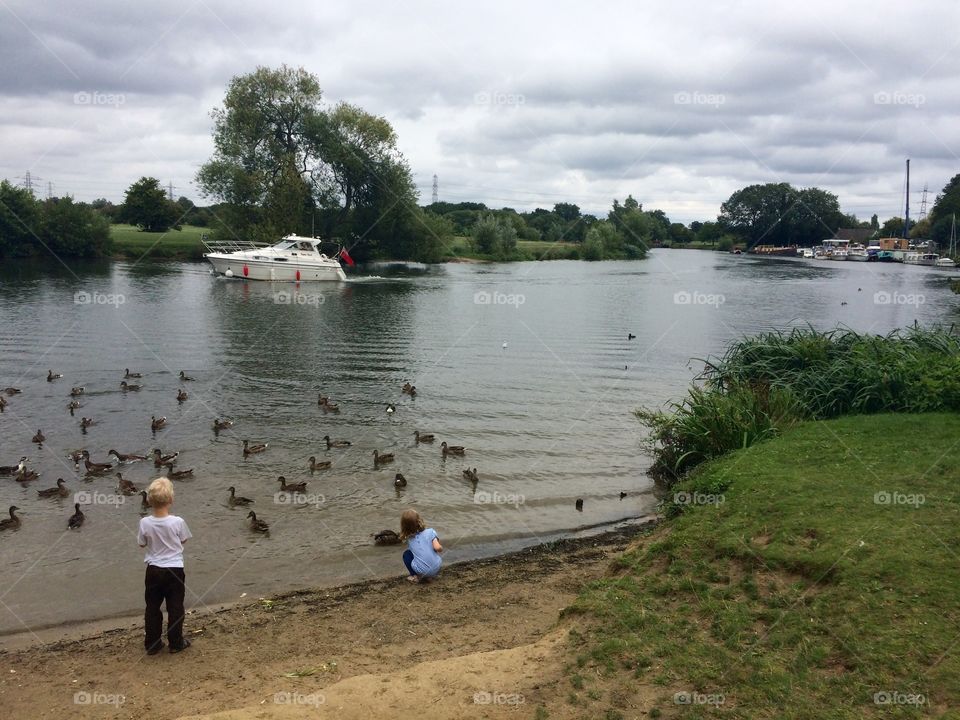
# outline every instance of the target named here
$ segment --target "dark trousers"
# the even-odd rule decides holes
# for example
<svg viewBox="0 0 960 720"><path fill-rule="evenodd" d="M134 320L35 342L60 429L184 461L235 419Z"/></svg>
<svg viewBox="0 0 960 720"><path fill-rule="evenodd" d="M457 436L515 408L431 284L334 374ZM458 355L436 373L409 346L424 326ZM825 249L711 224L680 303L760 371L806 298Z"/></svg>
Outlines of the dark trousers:
<svg viewBox="0 0 960 720"><path fill-rule="evenodd" d="M412 551L408 549L404 552L402 557L405 565L408 571L408 575L417 575L413 569L412 564L414 557Z"/></svg>
<svg viewBox="0 0 960 720"><path fill-rule="evenodd" d="M167 638L171 648L181 648L184 643L183 634L185 583L184 568L164 568L148 565L145 574L145 647L148 651L161 645L163 622L161 606L165 601L168 618L168 627Z"/></svg>

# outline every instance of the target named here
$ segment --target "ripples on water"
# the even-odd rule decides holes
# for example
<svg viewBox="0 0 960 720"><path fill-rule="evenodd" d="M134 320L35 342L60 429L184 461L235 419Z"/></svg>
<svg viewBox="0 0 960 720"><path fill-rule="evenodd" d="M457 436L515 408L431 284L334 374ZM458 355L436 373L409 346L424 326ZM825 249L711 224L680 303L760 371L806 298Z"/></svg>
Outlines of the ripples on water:
<svg viewBox="0 0 960 720"><path fill-rule="evenodd" d="M275 286L214 279L197 264L95 264L66 269L4 268L0 277L0 384L24 388L0 417L0 464L12 464L25 453L42 478L24 487L0 477L0 507L21 506L23 528L0 535L4 582L1 630L140 610L142 556L135 542L140 500L86 507L87 522L79 533L64 531L73 500L38 500L36 492L63 476L72 490L111 493L113 477L85 480L65 457L70 450L86 446L96 463L106 461L108 448L144 454L154 447L182 452L177 468L194 467L195 479L178 483L175 511L187 519L194 533L187 555L188 587L194 603L401 572L398 548L373 548L370 533L397 526L401 510L415 505L444 539L448 561L498 552L571 530L653 512L656 502L633 410L682 396L706 355L721 351L729 339L768 328L807 324L882 332L914 322L953 321L958 303L947 287L950 274L927 268L763 259L687 251L656 251L648 261L629 263L548 262L505 265L448 265L415 277L362 278L342 285ZM245 512L225 504L229 485L256 501L254 509L273 526L270 537L253 536L246 529ZM292 482L306 480L311 503L299 507L274 501L280 473ZM923 295L922 305L877 305L874 292ZM151 462L120 467L125 477L144 487L155 475ZM676 305L677 292L725 296L721 305ZM142 392L123 394L119 388L125 366L144 374ZM124 297L122 305L74 304L77 292ZM86 386L82 407L72 419L66 409L71 385ZM243 459L242 439L270 443L267 453ZM441 460L440 442L467 446L467 457ZM315 403L320 390L340 404L340 414L325 414ZM215 416L231 417L237 425L216 437L210 427ZM307 457L333 460L333 469L309 475ZM397 462L374 469L372 450L396 453ZM324 450L326 435L353 441L349 450ZM478 496L461 474L464 467L479 468ZM170 428L151 435L150 415L168 416ZM437 434L434 445L414 445L414 430ZM49 440L39 449L29 441L39 427ZM399 470L410 484L398 493L391 482ZM399 392L405 380L418 386L415 399ZM92 416L98 424L81 434L79 417ZM53 384L45 381L48 367L66 376ZM294 292L294 303L276 303L280 291ZM181 406L175 399L179 386L191 395ZM181 368L198 381L179 383ZM575 498L585 498L583 513L574 510ZM510 502L483 502L492 495Z"/></svg>

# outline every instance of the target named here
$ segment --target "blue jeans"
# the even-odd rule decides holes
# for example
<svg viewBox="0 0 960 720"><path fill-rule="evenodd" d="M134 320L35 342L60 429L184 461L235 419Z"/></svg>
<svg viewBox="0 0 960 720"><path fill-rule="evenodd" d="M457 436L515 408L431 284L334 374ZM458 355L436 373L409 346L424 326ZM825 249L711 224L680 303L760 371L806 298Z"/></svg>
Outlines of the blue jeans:
<svg viewBox="0 0 960 720"><path fill-rule="evenodd" d="M417 574L413 569L412 565L414 557L411 550L407 549L403 554L402 558L405 565L407 569L409 575L415 575Z"/></svg>

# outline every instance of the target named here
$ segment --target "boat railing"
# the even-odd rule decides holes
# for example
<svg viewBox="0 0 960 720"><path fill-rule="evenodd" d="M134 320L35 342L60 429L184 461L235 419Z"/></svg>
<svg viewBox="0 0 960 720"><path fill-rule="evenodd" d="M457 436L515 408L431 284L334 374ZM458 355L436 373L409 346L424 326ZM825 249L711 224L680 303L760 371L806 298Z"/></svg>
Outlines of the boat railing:
<svg viewBox="0 0 960 720"><path fill-rule="evenodd" d="M209 253L228 254L238 252L256 250L270 247L270 243L261 243L250 241L232 239L220 240L211 240L205 237L201 237L201 241Z"/></svg>

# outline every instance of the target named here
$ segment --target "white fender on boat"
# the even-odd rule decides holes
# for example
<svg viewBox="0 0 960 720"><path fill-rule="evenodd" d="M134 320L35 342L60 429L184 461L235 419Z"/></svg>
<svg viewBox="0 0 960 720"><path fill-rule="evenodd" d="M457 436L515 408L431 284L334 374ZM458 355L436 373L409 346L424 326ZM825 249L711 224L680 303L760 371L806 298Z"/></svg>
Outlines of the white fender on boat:
<svg viewBox="0 0 960 720"><path fill-rule="evenodd" d="M234 274L232 270L228 268L224 273L225 277L231 278Z"/></svg>

